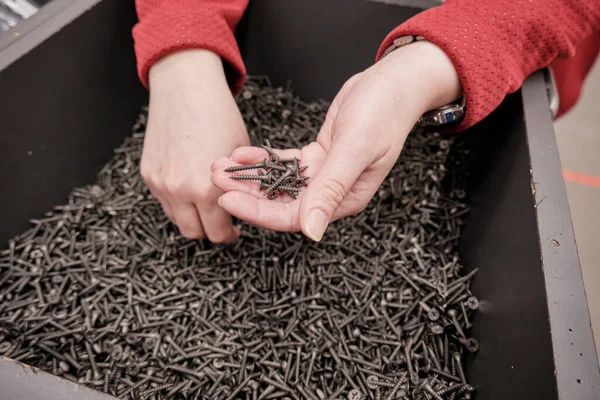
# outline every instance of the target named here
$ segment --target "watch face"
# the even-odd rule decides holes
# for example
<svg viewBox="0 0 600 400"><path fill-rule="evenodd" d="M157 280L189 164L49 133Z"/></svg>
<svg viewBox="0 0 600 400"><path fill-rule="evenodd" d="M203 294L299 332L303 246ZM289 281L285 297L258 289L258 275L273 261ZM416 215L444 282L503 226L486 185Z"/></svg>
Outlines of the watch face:
<svg viewBox="0 0 600 400"><path fill-rule="evenodd" d="M455 104L446 105L437 109L429 111L422 116L418 122L419 126L437 127L457 123L464 115L464 106Z"/></svg>
<svg viewBox="0 0 600 400"><path fill-rule="evenodd" d="M465 103L465 99L463 96L461 99L424 113L418 121L416 125L420 127L436 128L445 126L446 125L455 125L461 121L464 116L466 108Z"/></svg>
<svg viewBox="0 0 600 400"><path fill-rule="evenodd" d="M455 118L454 113L450 111L448 111L444 113L444 119L446 123L454 122Z"/></svg>

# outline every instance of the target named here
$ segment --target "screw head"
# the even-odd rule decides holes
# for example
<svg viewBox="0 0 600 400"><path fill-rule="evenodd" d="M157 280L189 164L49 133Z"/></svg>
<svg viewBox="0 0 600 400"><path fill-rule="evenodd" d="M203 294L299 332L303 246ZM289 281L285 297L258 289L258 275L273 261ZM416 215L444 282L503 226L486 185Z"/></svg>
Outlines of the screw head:
<svg viewBox="0 0 600 400"><path fill-rule="evenodd" d="M366 384L369 389L374 390L378 387L379 379L378 377L374 375L369 375L366 380Z"/></svg>
<svg viewBox="0 0 600 400"><path fill-rule="evenodd" d="M414 385L418 385L420 380L419 377L418 373L414 372L413 371L410 375L410 382Z"/></svg>
<svg viewBox="0 0 600 400"><path fill-rule="evenodd" d="M469 309L473 310L477 310L479 307L479 301L475 296L471 296L466 300L465 304Z"/></svg>
<svg viewBox="0 0 600 400"><path fill-rule="evenodd" d="M114 344L112 347L110 354L111 358L115 360L116 361L121 361L123 353L123 349L122 345L118 344Z"/></svg>
<svg viewBox="0 0 600 400"><path fill-rule="evenodd" d="M60 294L53 289L52 289L50 293L47 298L47 303L51 305L54 305L59 303L60 301Z"/></svg>
<svg viewBox="0 0 600 400"><path fill-rule="evenodd" d="M470 352L477 352L479 349L479 343L476 339L472 338L468 338L465 344L466 349Z"/></svg>
<svg viewBox="0 0 600 400"><path fill-rule="evenodd" d="M355 389L352 389L348 394L347 399L350 400L361 400L363 399L363 395L362 394L359 390Z"/></svg>
<svg viewBox="0 0 600 400"><path fill-rule="evenodd" d="M155 346L157 342L157 338L155 337L148 337L144 340L143 347L147 350L152 350Z"/></svg>
<svg viewBox="0 0 600 400"><path fill-rule="evenodd" d="M343 374L339 371L335 371L333 374L332 378L334 383L338 384L342 382L344 379L344 378Z"/></svg>
<svg viewBox="0 0 600 400"><path fill-rule="evenodd" d="M454 362L461 363L461 354L458 352L454 352L453 354L452 352L452 358L456 361Z"/></svg>
<svg viewBox="0 0 600 400"><path fill-rule="evenodd" d="M444 332L444 328L441 325L437 324L433 324L430 326L430 330L432 334L438 335L442 334Z"/></svg>
<svg viewBox="0 0 600 400"><path fill-rule="evenodd" d="M437 321L440 317L440 312L436 309L432 308L428 311L427 315L429 320L433 321Z"/></svg>
<svg viewBox="0 0 600 400"><path fill-rule="evenodd" d="M32 250L29 255L31 259L39 259L43 257L43 252L39 249L34 249L36 250Z"/></svg>
<svg viewBox="0 0 600 400"><path fill-rule="evenodd" d="M387 374L394 374L398 372L402 369L402 366L397 362L391 362L389 363L384 365L384 373Z"/></svg>

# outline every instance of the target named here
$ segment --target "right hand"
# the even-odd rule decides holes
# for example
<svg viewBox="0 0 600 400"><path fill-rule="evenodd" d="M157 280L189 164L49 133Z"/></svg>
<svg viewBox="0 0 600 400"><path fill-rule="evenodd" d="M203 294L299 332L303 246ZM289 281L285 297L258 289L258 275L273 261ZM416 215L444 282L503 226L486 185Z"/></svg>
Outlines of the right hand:
<svg viewBox="0 0 600 400"><path fill-rule="evenodd" d="M296 157L308 166L305 174L311 178L307 186L293 202L287 195L274 201L268 200L253 181L232 181L224 170L235 163L257 163L266 156L265 151L255 147L237 149L230 158L222 158L214 168L213 180L225 193L220 199L220 204L233 215L254 225L280 231L301 231L310 238L320 242L330 221L358 213L364 210L397 160L409 133L420 116L425 112L448 103L460 97L461 87L459 77L452 62L442 50L430 42L420 41L396 50L382 60L348 80L331 104L324 123L315 141L299 149L288 149L277 152L284 158Z"/></svg>
<svg viewBox="0 0 600 400"><path fill-rule="evenodd" d="M149 74L150 90L149 119L141 160L141 174L153 195L159 200L166 214L179 229L182 235L188 238L207 238L213 242L224 243L233 241L240 236L240 229L233 226L231 216L216 203L222 193L211 181L211 165L214 160L230 155L237 147L249 145L249 138L242 118L228 86L220 57L207 50L195 49L178 52L160 59L151 69Z"/></svg>

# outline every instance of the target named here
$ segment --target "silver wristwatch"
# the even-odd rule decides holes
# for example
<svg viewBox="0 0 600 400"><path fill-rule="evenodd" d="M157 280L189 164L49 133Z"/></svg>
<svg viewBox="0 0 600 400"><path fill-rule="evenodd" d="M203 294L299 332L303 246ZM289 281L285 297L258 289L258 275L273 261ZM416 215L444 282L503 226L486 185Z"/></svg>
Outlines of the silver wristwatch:
<svg viewBox="0 0 600 400"><path fill-rule="evenodd" d="M435 109L429 111L423 114L417 121L416 126L423 127L443 127L449 125L456 125L463 119L466 111L465 97L464 95L456 101ZM423 36L411 35L405 35L394 40L391 46L386 49L381 58L383 58L396 49L410 43L421 40L427 40Z"/></svg>

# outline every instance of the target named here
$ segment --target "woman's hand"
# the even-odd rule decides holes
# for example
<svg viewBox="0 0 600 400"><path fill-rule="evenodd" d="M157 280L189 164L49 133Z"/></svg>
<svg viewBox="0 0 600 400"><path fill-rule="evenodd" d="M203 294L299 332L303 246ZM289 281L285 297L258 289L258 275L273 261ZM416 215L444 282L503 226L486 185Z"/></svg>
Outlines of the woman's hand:
<svg viewBox="0 0 600 400"><path fill-rule="evenodd" d="M141 162L141 174L153 194L160 202L166 214L179 228L183 236L190 238L205 238L218 243L230 242L239 237L239 229L233 226L231 216L217 204L217 198L223 193L211 183L211 163L218 158L231 154L234 149L250 144L242 118L226 81L220 57L206 50L187 50L170 55L156 63L150 71L150 98L148 127L144 144Z"/></svg>
<svg viewBox="0 0 600 400"><path fill-rule="evenodd" d="M280 231L302 231L313 240L320 241L329 222L362 211L371 199L398 158L406 138L416 121L424 112L456 100L460 95L460 83L452 63L440 49L428 42L417 42L396 50L375 65L348 80L334 100L316 140L302 149L279 151L283 157L298 157L303 165L309 166L305 174L311 176L308 185L296 201L284 196L275 200L269 200L259 191L256 182L238 181L230 179L223 169L233 164L259 162L267 153L255 147L244 147L236 150L230 159L224 158L213 165L213 182L226 193L219 198L219 204L230 213L253 224Z"/></svg>

